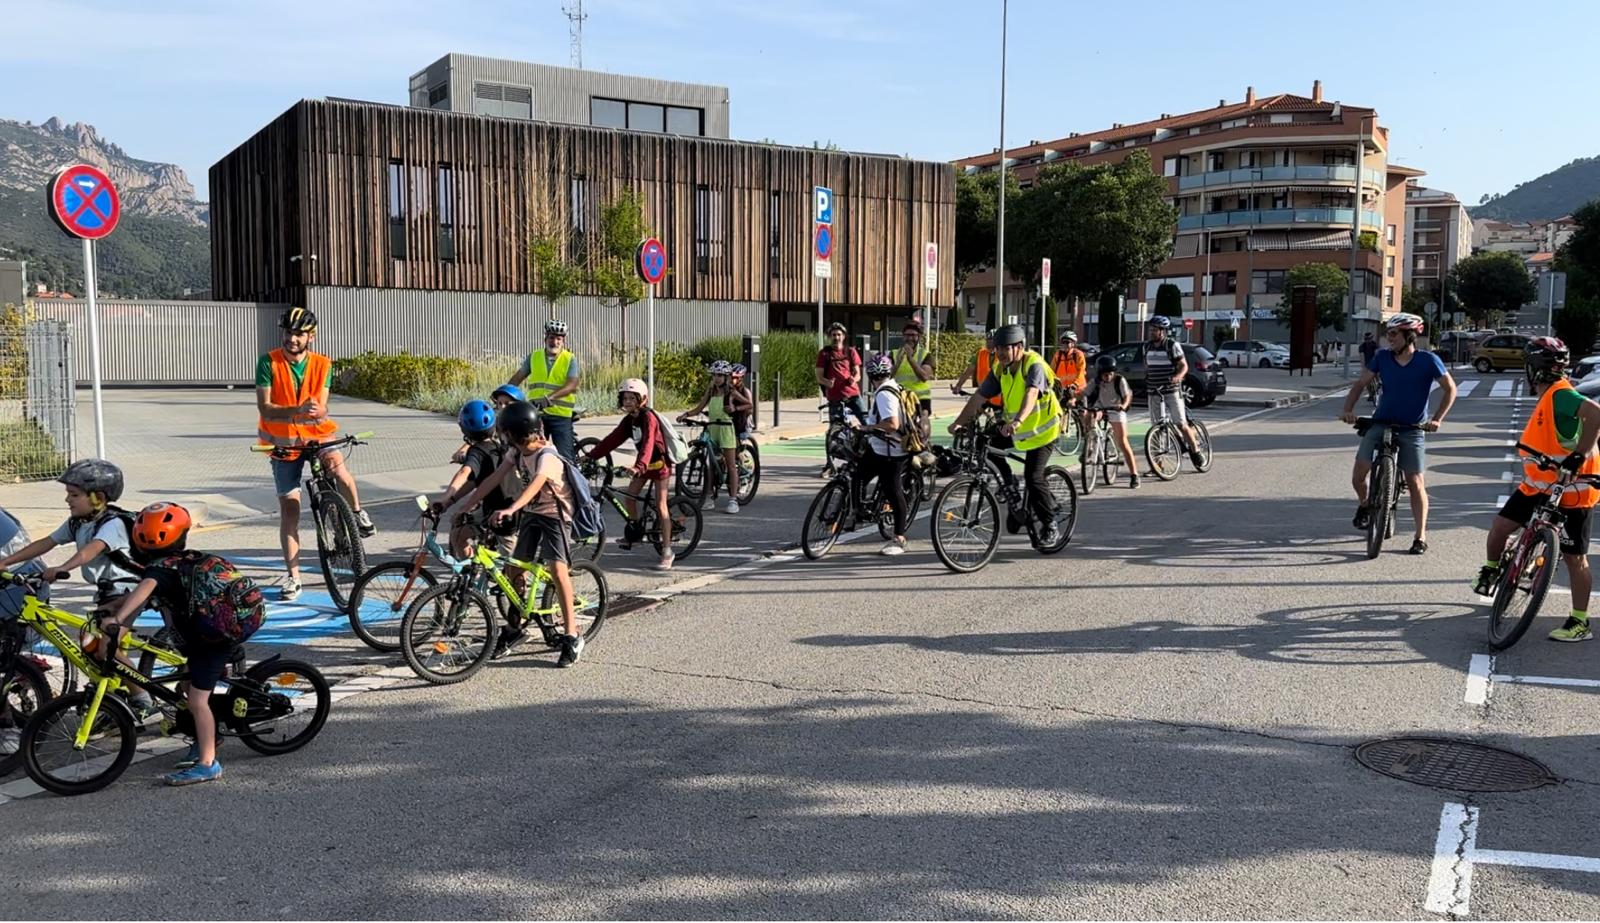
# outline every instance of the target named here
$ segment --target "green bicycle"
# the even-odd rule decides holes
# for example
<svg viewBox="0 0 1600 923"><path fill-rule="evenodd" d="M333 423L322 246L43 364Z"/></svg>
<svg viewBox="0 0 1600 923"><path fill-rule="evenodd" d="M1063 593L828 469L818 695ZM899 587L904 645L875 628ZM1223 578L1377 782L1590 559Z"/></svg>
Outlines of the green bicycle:
<svg viewBox="0 0 1600 923"><path fill-rule="evenodd" d="M426 551L454 571L452 578L420 594L405 612L399 632L402 656L418 677L437 686L459 683L475 675L493 657L503 615L519 623L534 622L548 647L558 647L564 635L563 617L555 577L543 562L524 562L494 550L486 527L476 525L472 556L458 561L439 545L436 533L425 539ZM603 572L592 564L575 562L570 565L574 609L579 632L586 642L593 642L605 621L609 591ZM504 571L517 568L528 573L527 590L521 593Z"/></svg>
<svg viewBox="0 0 1600 923"><path fill-rule="evenodd" d="M23 729L19 748L27 775L44 789L64 796L95 792L114 782L132 762L138 742L139 724L120 693L130 687L140 687L161 703L163 734L183 729L187 717L186 696L179 685L187 679L185 656L161 643L167 629L148 640L126 628L103 634L91 619L53 607L41 599L44 577L0 572L0 582L23 588L27 597L18 619L52 644L86 679L85 689L56 697L35 710ZM243 652L210 699L219 734L235 736L248 747L266 755L288 753L309 743L324 726L331 704L331 690L325 678L312 665L274 655L237 675ZM96 645L99 653L93 657L68 635L67 630L83 631ZM139 650L139 668L135 669L117 659L118 651Z"/></svg>
<svg viewBox="0 0 1600 923"><path fill-rule="evenodd" d="M716 446L710 434L711 426L733 427L732 421L713 421L704 416L686 418L685 425L700 428L700 432L691 440L687 460L676 469L677 494L695 501L715 500L727 482L726 465L722 450ZM754 500L761 476L759 448L752 437L738 438L735 457L739 476L739 490L735 499L742 508Z"/></svg>

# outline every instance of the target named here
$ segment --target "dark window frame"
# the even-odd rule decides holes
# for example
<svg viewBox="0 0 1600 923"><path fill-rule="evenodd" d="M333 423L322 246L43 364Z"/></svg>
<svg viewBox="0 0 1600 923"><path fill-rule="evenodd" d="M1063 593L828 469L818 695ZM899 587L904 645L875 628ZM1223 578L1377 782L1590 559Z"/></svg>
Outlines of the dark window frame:
<svg viewBox="0 0 1600 923"><path fill-rule="evenodd" d="M449 162L439 162L436 167L436 246L438 258L441 262L456 262L455 222L456 210L455 179L454 169Z"/></svg>
<svg viewBox="0 0 1600 923"><path fill-rule="evenodd" d="M389 236L389 251L392 259L403 260L408 259L407 234L408 215L406 190L407 186L406 168L403 160L392 159L388 161L387 176L387 205Z"/></svg>

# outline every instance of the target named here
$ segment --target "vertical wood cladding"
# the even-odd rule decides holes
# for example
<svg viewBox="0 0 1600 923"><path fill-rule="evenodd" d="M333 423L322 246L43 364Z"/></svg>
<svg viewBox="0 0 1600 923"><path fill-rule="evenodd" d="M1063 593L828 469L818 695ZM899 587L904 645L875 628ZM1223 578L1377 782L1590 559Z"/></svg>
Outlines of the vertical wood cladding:
<svg viewBox="0 0 1600 923"><path fill-rule="evenodd" d="M811 187L824 184L835 190L835 263L826 298L834 304L915 305L927 303L922 270L922 243L932 240L940 246L939 284L933 304L953 304L954 174L949 164L698 138L636 133L340 101L301 101L210 169L214 290L219 298L296 300L307 285L525 293L538 290L526 252L530 239L540 231L562 234L571 254L574 202L588 202L587 233L598 231L598 209L619 190L632 187L642 195L648 226L669 250L669 273L657 293L664 298L802 303L816 300L811 258ZM396 186L403 197L403 259L394 259L389 210ZM778 273L772 273L770 208L779 208ZM706 260L696 261L697 231L705 243ZM587 195L573 196L573 178L583 179Z"/></svg>

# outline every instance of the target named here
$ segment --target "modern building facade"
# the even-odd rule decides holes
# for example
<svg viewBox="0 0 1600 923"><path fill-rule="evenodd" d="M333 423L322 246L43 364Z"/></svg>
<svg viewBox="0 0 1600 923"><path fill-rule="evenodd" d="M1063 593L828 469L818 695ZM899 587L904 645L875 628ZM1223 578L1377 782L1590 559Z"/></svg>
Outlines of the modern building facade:
<svg viewBox="0 0 1600 923"><path fill-rule="evenodd" d="M409 78L409 106L441 111L639 131L714 138L729 138L729 92L727 87L678 82L469 55L449 53Z"/></svg>
<svg viewBox="0 0 1600 923"><path fill-rule="evenodd" d="M1473 223L1464 205L1451 193L1423 186L1414 179L1405 186L1406 236L1409 252L1404 268L1403 280L1405 287L1435 292L1459 261L1472 254Z"/></svg>
<svg viewBox="0 0 1600 923"><path fill-rule="evenodd" d="M819 282L812 274L812 190L816 184L834 189L834 249L824 320L843 320L858 334L891 329L927 300L922 265L924 241L939 244L938 285L931 304L953 305L954 177L949 164L790 147L339 100L301 101L211 167L213 293L220 299L304 304L328 314L322 341L356 332L388 350L466 352L526 348L549 313L528 253L534 236L556 236L569 259L581 264L599 249L599 210L625 188L641 195L647 228L666 245L669 272L657 289L656 337L689 343L709 335L816 328ZM643 304L621 311L586 291L561 306L558 313L574 326L573 347L594 355L617 343L643 344Z"/></svg>
<svg viewBox="0 0 1600 923"><path fill-rule="evenodd" d="M1400 273L1406 262L1404 183L1422 172L1388 163L1389 134L1374 110L1326 100L1319 80L1308 97L1288 94L1260 97L1249 87L1242 102L1219 101L1217 107L1038 142L1005 151L1007 171L1014 170L1026 188L1046 166L1071 162L1091 164L1118 162L1137 150L1147 151L1154 166L1168 180L1169 200L1179 210L1171 259L1127 293L1126 321L1136 327L1140 303L1153 304L1157 287L1167 282L1182 291L1185 318L1195 322L1190 339L1208 344L1218 335L1281 341L1288 333L1271 311L1286 299L1285 275L1295 264L1321 261L1350 270L1353 225L1361 229L1355 256L1359 332L1399 308ZM993 273L970 276L961 304L981 324L995 298ZM1033 295L1008 282L1003 313L1031 316ZM956 162L969 172L998 170L999 150ZM1077 321L1097 322L1094 304L1080 304Z"/></svg>

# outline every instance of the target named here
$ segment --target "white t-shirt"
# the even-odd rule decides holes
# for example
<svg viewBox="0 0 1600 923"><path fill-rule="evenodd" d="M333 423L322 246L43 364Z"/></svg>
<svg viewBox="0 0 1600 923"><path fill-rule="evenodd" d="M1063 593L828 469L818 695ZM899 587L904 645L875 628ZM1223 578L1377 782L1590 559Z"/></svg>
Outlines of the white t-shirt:
<svg viewBox="0 0 1600 923"><path fill-rule="evenodd" d="M867 425L874 425L883 420L898 420L901 410L898 390L892 386L883 386L876 391L868 414ZM869 445L876 454L899 458L907 454L897 443L876 435L869 437Z"/></svg>
<svg viewBox="0 0 1600 923"><path fill-rule="evenodd" d="M96 539L103 541L110 551L121 551L125 554L131 554L129 535L121 517L111 516L97 528L93 520L67 520L51 534L50 538L59 546L72 542L80 550ZM85 563L81 569L82 580L93 586L103 580L110 581L126 580L137 584L138 579L135 575L115 566L105 553ZM124 586L118 592L124 592L132 586Z"/></svg>

